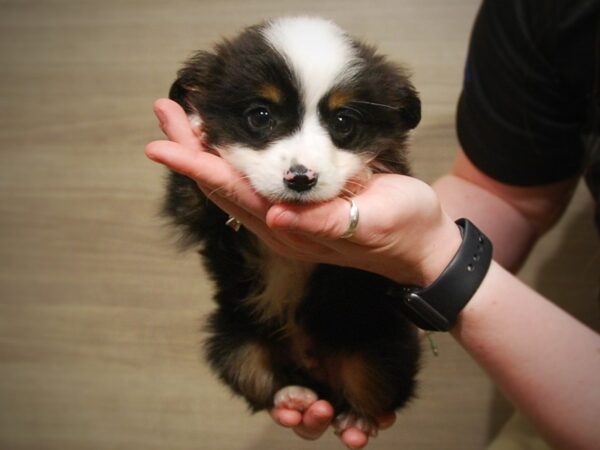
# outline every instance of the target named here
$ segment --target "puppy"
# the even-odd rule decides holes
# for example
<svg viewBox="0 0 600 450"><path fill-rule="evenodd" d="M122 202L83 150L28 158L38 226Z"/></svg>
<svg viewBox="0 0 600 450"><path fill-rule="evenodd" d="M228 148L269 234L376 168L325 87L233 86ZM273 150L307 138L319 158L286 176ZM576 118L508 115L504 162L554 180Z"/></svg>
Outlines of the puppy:
<svg viewBox="0 0 600 450"><path fill-rule="evenodd" d="M219 377L255 411L281 406L302 410L318 398L329 400L335 408L338 432L355 425L371 435L377 430L376 417L402 407L413 395L420 351L416 330L395 307L396 300L387 295L392 282L378 275L349 268L301 262L277 255L244 228L237 231L224 225L229 217L206 198L192 180L172 172L169 181L164 211L181 230L185 244L200 247L204 263L216 286L216 309L208 319L205 348L208 361ZM420 122L420 101L404 70L353 38L331 22L315 17L278 18L249 28L233 39L220 42L212 52L198 52L183 66L170 90L170 97L182 105L206 147L223 157L243 174L257 192L273 202L321 202L340 196L348 196L367 183L369 175L375 172L409 174L405 146L408 131Z"/></svg>

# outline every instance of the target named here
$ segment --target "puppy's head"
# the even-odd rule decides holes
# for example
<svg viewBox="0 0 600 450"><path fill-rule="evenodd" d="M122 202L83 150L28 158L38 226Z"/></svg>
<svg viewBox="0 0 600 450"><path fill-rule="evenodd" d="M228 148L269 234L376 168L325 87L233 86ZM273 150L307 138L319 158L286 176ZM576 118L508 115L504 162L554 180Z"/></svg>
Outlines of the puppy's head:
<svg viewBox="0 0 600 450"><path fill-rule="evenodd" d="M213 52L199 52L180 70L170 92L170 97L182 105L194 123L201 127L206 145L215 150L244 174L259 193L271 200L313 202L331 199L350 189L373 170L408 174L404 146L408 130L414 128L420 120L420 101L405 72L368 47L354 40L330 21L315 18L297 17L276 19L247 29L233 40L227 40L216 46Z"/></svg>

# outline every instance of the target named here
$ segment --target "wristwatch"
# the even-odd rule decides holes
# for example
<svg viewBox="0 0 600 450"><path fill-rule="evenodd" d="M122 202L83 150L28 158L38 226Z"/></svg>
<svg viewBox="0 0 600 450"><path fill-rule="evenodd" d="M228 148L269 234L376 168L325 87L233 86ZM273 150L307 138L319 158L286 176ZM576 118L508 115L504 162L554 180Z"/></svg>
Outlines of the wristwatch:
<svg viewBox="0 0 600 450"><path fill-rule="evenodd" d="M489 239L469 220L462 218L455 222L461 230L462 238L462 243L453 259L436 280L429 286L422 288L396 285L390 289L390 295L400 299L399 306L402 314L421 329L433 331L448 331L455 325L458 315L476 292L483 280L491 264L493 247Z"/></svg>

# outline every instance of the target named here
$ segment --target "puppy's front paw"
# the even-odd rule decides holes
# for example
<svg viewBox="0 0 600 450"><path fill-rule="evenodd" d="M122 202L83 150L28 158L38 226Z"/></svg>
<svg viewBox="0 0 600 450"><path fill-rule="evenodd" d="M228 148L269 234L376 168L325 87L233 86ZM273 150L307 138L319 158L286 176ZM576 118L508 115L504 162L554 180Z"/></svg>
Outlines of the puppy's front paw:
<svg viewBox="0 0 600 450"><path fill-rule="evenodd" d="M332 425L337 435L341 435L345 431L350 428L355 428L363 432L368 436L373 437L377 436L378 430L378 426L376 422L372 420L352 412L346 412L338 415L333 422Z"/></svg>
<svg viewBox="0 0 600 450"><path fill-rule="evenodd" d="M283 388L276 393L274 397L274 404L275 408L283 408L290 409L302 412L309 408L312 404L318 400L316 393L307 388L299 386L288 386Z"/></svg>

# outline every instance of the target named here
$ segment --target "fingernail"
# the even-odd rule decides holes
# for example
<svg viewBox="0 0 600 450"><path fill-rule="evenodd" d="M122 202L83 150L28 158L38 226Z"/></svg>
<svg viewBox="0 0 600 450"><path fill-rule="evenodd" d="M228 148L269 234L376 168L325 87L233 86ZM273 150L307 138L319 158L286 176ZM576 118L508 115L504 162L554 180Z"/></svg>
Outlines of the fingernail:
<svg viewBox="0 0 600 450"><path fill-rule="evenodd" d="M155 108L155 114L158 120L159 126L162 130L166 125L166 117L163 111L162 110L157 108L156 110Z"/></svg>

